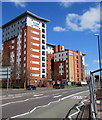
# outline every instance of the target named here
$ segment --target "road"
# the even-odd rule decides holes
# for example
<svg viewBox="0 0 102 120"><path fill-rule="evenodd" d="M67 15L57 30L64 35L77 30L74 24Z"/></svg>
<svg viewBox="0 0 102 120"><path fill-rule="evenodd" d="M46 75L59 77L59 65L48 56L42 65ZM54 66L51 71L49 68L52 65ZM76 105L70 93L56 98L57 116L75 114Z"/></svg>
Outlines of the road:
<svg viewBox="0 0 102 120"><path fill-rule="evenodd" d="M2 118L17 118L15 117L22 118L64 118L70 108L76 103L80 100L85 98L88 94L89 96L88 88L86 87L67 87L64 89L60 89L46 88L42 90L42 89L32 91L28 91L22 92L18 94L16 89L16 95L15 92L10 95L10 93L8 97L3 97L2 103L0 106L1 108L2 106Z"/></svg>

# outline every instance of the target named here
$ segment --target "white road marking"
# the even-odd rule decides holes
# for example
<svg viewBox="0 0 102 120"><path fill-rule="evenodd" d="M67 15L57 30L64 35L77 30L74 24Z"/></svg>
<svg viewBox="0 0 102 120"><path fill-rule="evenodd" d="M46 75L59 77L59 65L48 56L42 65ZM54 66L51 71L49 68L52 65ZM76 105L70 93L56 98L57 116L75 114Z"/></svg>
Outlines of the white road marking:
<svg viewBox="0 0 102 120"><path fill-rule="evenodd" d="M71 99L83 99L85 97L83 96L75 96L71 97Z"/></svg>
<svg viewBox="0 0 102 120"><path fill-rule="evenodd" d="M36 99L42 98L49 97L49 95L45 96L39 97L36 97Z"/></svg>
<svg viewBox="0 0 102 120"><path fill-rule="evenodd" d="M57 98L63 95L57 95L59 96L55 96L52 98Z"/></svg>
<svg viewBox="0 0 102 120"><path fill-rule="evenodd" d="M86 96L75 96L71 97L71 99L82 99L88 97Z"/></svg>
<svg viewBox="0 0 102 120"><path fill-rule="evenodd" d="M87 100L83 100L82 102L81 100L81 105L76 106L77 112L74 113L68 116L69 119L71 119L71 117L79 113L80 111L80 107L84 105L84 101L88 101Z"/></svg>
<svg viewBox="0 0 102 120"><path fill-rule="evenodd" d="M7 97L0 99L0 100L11 99L12 98L12 99L21 97L23 96L15 96L17 97L11 97L5 98Z"/></svg>
<svg viewBox="0 0 102 120"><path fill-rule="evenodd" d="M59 100L50 102L46 105L38 106L33 108L31 111L21 114L11 117L11 118L15 118L29 114L33 112L37 109L42 107L46 107L50 105L51 104L58 102L60 102L62 99L62 101L76 95L90 91L88 90L86 91L80 92L67 96L60 99Z"/></svg>
<svg viewBox="0 0 102 120"><path fill-rule="evenodd" d="M42 98L49 97L49 95L40 97L32 98L31 98L23 100L12 102L7 103L0 105L0 107L1 107L12 104L16 103L25 102L29 100L37 99Z"/></svg>
<svg viewBox="0 0 102 120"><path fill-rule="evenodd" d="M80 92L79 92L65 97L61 98L61 100L63 100L71 97L85 92L86 92L90 91L88 90Z"/></svg>
<svg viewBox="0 0 102 120"><path fill-rule="evenodd" d="M31 92L29 93L25 93L17 94L13 94L13 96L15 96L15 97L12 97L13 98L17 97L16 96L21 96L29 94L34 94L36 92ZM57 90L49 90L52 91L61 91L68 90L66 87L65 89ZM0 96L4 99L11 99L12 98L8 98L7 97L5 94L4 96ZM49 91L43 91L39 93L45 93ZM72 89L76 89L74 88L69 88ZM6 97L6 98L5 98L5 97Z"/></svg>
<svg viewBox="0 0 102 120"><path fill-rule="evenodd" d="M42 96L44 94L39 94L37 95L33 95L36 96Z"/></svg>

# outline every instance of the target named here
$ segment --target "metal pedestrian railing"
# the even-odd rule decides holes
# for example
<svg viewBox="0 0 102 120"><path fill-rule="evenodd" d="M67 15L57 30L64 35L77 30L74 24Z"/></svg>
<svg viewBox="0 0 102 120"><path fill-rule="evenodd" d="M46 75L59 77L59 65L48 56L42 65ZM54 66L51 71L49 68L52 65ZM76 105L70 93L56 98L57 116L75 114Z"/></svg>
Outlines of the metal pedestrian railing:
<svg viewBox="0 0 102 120"><path fill-rule="evenodd" d="M101 73L100 75L100 79L97 81L95 78L95 74L99 72L102 72L102 69L97 70L92 72L90 72L90 80L89 85L90 95L90 99L91 113L90 111L92 119L97 120L98 119L97 116L97 110L96 97L96 91L101 88Z"/></svg>

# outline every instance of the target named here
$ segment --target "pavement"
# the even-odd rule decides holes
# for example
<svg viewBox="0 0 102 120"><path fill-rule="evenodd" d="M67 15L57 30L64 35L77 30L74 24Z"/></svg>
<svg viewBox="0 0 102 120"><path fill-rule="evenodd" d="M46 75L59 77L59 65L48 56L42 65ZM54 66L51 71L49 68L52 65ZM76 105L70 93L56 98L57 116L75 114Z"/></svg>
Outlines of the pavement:
<svg viewBox="0 0 102 120"><path fill-rule="evenodd" d="M102 119L102 88L98 89L97 89L96 93L96 97L97 109L97 118Z"/></svg>

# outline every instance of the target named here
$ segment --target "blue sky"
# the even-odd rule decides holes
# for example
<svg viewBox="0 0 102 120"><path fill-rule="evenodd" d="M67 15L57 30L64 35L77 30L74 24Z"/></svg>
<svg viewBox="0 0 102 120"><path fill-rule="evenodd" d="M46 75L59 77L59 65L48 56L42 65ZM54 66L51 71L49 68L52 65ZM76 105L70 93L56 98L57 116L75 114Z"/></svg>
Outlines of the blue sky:
<svg viewBox="0 0 102 120"><path fill-rule="evenodd" d="M10 20L11 20L17 16L28 10L29 11L41 17L51 20L48 24L47 22L47 42L49 43L56 44L56 45L60 44L64 46L69 49L73 50L77 50L81 51L86 54L85 58L85 62L88 71L98 69L98 54L97 37L94 36L95 33L99 33L99 20L100 20L99 16L100 14L99 3L95 2L75 2L71 3L57 2L24 2L26 3L20 2L5 2L3 3L2 4L2 24L4 24Z"/></svg>

